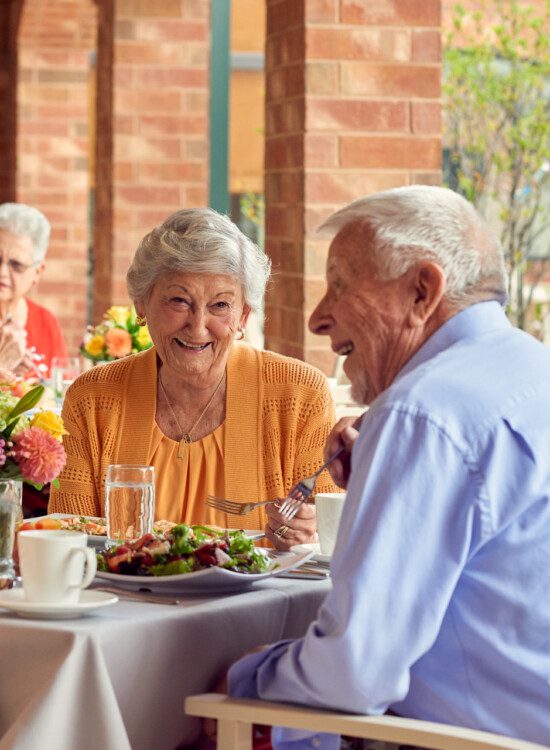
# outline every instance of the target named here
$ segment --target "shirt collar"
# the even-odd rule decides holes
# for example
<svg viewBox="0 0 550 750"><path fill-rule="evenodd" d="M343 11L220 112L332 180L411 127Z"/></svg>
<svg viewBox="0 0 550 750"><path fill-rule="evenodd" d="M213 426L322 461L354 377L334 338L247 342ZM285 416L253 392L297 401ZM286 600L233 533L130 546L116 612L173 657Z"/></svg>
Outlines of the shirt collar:
<svg viewBox="0 0 550 750"><path fill-rule="evenodd" d="M491 330L506 328L512 326L499 302L493 300L472 305L460 311L443 324L419 349L401 370L396 379L403 376L459 341L486 333Z"/></svg>

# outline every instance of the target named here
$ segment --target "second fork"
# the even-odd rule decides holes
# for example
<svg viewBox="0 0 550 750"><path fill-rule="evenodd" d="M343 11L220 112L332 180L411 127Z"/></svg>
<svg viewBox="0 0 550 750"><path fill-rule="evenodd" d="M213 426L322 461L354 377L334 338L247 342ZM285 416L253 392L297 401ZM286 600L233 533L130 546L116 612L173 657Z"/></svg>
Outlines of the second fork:
<svg viewBox="0 0 550 750"><path fill-rule="evenodd" d="M303 503L308 499L312 492L318 477L344 450L346 447L342 445L332 454L314 474L301 480L291 489L287 497L280 507L278 512L287 520L291 520L296 514Z"/></svg>

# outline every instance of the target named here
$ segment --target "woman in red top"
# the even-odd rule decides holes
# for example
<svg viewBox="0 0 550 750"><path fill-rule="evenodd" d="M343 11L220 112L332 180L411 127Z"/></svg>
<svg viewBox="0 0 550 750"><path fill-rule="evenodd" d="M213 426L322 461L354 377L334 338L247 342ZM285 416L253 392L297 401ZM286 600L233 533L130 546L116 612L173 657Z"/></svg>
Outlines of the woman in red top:
<svg viewBox="0 0 550 750"><path fill-rule="evenodd" d="M37 366L41 377L48 377L52 357L68 355L58 320L46 309L25 297L37 283L44 268L44 262L50 234L50 223L39 210L23 204L5 203L0 206L0 365L19 373L27 372Z"/></svg>

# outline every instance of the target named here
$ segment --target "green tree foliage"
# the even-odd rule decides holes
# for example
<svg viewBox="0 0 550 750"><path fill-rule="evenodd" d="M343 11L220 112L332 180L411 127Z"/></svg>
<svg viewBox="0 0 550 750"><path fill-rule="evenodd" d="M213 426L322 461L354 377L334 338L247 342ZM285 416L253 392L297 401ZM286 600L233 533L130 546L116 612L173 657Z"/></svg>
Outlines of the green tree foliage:
<svg viewBox="0 0 550 750"><path fill-rule="evenodd" d="M521 328L525 327L534 289L544 271L545 261L530 262L529 256L534 242L550 222L549 192L550 138L550 0L539 0L535 8L517 0L482 0L469 12L459 5L454 8L453 29L446 37L444 51L444 81L445 143L450 150L450 184L469 200L493 223L498 220L509 275L510 317ZM529 286L525 282L525 273L529 274Z"/></svg>

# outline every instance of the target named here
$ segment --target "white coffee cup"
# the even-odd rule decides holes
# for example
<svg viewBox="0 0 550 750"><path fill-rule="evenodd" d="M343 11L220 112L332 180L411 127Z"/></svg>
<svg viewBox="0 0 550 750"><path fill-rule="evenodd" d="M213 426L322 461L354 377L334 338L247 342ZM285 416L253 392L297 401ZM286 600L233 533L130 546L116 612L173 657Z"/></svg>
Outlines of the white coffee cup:
<svg viewBox="0 0 550 750"><path fill-rule="evenodd" d="M89 586L95 575L97 565L95 551L87 547L87 535L81 532L74 532L59 530L33 530L19 532L18 537L19 560L25 599L30 602L45 604L73 605L78 603L81 590Z"/></svg>
<svg viewBox="0 0 550 750"><path fill-rule="evenodd" d="M340 518L346 497L345 493L320 493L315 496L315 502L318 534L321 554L326 555L331 555L335 546Z"/></svg>

